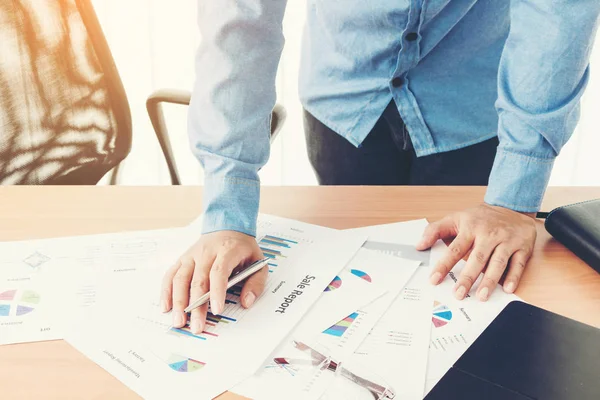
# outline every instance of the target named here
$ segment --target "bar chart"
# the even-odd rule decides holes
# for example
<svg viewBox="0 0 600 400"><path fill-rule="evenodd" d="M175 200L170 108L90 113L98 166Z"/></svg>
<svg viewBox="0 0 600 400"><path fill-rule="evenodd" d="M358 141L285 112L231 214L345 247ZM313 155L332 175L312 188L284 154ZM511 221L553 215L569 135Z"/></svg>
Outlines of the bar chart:
<svg viewBox="0 0 600 400"><path fill-rule="evenodd" d="M241 287L236 286L227 290L225 305L225 308L222 315L215 315L209 311L207 314L205 328L203 332L199 334L194 334L190 328L190 321L184 328L171 328L169 333L176 335L181 335L203 341L219 337L219 333L224 327L237 322L237 318L230 316L233 315L239 316L241 312L245 311L240 304Z"/></svg>
<svg viewBox="0 0 600 400"><path fill-rule="evenodd" d="M281 259L287 258L286 254L286 250L290 249L296 245L298 245L297 241L292 240L270 235L265 235L259 242L259 246L265 256L270 259L269 265L269 272L273 272L279 265Z"/></svg>

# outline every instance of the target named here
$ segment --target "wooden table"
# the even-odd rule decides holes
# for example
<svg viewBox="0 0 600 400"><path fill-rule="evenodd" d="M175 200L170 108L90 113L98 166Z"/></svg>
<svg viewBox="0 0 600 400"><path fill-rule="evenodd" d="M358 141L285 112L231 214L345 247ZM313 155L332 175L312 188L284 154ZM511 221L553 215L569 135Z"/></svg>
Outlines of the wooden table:
<svg viewBox="0 0 600 400"><path fill-rule="evenodd" d="M181 226L192 220L201 210L201 187L163 187L145 188L123 187L1 187L0 192L0 240L16 240ZM483 200L484 188L350 187L319 187L301 188L263 188L262 212L341 229L416 219L426 217L432 222L451 212L478 204ZM0 347L0 399L133 399L138 397L113 377L62 341ZM533 304L600 328L600 276L550 237L539 222L539 234L535 252L517 294ZM545 198L544 210L570 203L600 197L600 188L550 188ZM226 394L223 398L233 398L237 396Z"/></svg>

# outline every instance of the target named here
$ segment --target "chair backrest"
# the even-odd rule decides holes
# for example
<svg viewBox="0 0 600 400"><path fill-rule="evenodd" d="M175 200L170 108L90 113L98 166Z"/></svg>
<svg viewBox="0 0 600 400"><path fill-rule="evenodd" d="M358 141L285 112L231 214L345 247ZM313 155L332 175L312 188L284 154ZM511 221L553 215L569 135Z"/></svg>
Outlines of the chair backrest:
<svg viewBox="0 0 600 400"><path fill-rule="evenodd" d="M128 101L111 54L92 6L89 0L2 0L0 4L0 184L95 184L109 171L125 158L131 147L131 117Z"/></svg>

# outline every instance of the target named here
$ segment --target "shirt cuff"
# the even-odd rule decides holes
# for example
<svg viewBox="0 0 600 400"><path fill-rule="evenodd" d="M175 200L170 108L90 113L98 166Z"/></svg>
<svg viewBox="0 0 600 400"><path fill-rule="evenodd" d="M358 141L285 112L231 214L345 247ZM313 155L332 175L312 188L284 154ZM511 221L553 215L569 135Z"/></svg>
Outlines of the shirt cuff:
<svg viewBox="0 0 600 400"><path fill-rule="evenodd" d="M210 178L206 180L203 195L203 213L202 234L226 230L236 231L255 237L260 195L260 182L246 178L226 177L218 179Z"/></svg>
<svg viewBox="0 0 600 400"><path fill-rule="evenodd" d="M535 212L539 211L550 177L555 158L538 158L507 151L499 148L496 156L490 177L485 200L487 204L498 206L521 212Z"/></svg>

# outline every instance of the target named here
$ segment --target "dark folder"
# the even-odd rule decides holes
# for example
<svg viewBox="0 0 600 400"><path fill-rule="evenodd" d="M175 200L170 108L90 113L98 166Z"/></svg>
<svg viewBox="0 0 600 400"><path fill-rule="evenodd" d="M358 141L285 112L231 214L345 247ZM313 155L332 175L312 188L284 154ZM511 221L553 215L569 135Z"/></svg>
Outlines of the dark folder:
<svg viewBox="0 0 600 400"><path fill-rule="evenodd" d="M570 205L558 208L549 213L546 219L545 226L548 232L556 239L580 258L593 268L600 273L600 199Z"/></svg>
<svg viewBox="0 0 600 400"><path fill-rule="evenodd" d="M427 396L425 400L600 400L600 330L595 328L521 302L512 302L505 309L471 346Z"/></svg>

